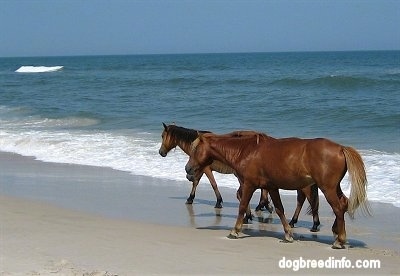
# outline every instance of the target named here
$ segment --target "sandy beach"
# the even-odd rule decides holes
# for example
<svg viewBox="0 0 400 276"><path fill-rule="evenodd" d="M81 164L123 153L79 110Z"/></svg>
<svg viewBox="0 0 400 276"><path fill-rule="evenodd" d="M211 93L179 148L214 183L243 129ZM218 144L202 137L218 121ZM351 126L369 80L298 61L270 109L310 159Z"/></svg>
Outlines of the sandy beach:
<svg viewBox="0 0 400 276"><path fill-rule="evenodd" d="M0 275L231 275L288 274L295 270L301 274L399 274L400 267L399 209L389 204L371 202L374 216L369 218L357 213L355 221L346 216L347 244L345 250L331 250L333 238L330 230L334 217L326 201L321 197L321 231L315 234L309 231L312 219L302 211L298 225L294 230L295 243L282 243L283 230L277 215L264 212L254 213L255 217L252 223L245 225L241 238L232 241L226 237L234 224L238 206L233 189L220 189L224 200L224 208L220 210L214 209L215 197L209 184L204 180L199 186L194 205L184 205L190 189L190 183L138 176L106 168L40 162L32 158L0 152ZM289 220L295 208L295 196L282 196L286 215ZM259 195L258 191L251 201L253 211ZM336 268L325 267L335 262ZM378 262L380 267L372 268ZM355 267L363 264L365 268Z"/></svg>

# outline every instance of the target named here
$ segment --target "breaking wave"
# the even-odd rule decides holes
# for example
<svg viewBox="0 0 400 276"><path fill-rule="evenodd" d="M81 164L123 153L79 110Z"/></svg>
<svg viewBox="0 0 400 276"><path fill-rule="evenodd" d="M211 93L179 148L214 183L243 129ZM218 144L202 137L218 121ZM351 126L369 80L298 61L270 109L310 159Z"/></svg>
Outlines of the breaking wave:
<svg viewBox="0 0 400 276"><path fill-rule="evenodd" d="M22 66L15 71L15 72L20 73L37 73L52 72L61 70L65 66L50 66L52 67L44 66Z"/></svg>

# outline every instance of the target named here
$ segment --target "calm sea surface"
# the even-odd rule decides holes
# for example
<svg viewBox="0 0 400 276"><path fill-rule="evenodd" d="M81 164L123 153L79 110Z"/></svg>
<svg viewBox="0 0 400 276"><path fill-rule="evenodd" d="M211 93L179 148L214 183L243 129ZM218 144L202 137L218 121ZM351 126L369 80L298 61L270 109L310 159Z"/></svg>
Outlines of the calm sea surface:
<svg viewBox="0 0 400 276"><path fill-rule="evenodd" d="M0 58L0 150L32 156L45 161L106 166L140 175L186 181L184 168L187 158L180 150L173 151L164 159L157 153L161 142L162 122L171 123L186 127L224 133L239 129L252 129L265 132L274 137L326 137L340 143L354 147L360 151L365 161L369 182L368 195L371 200L393 203L400 208L400 51L371 52L338 52L170 55L50 57L20 58ZM22 66L64 66L60 71L37 73L22 73L14 72ZM219 186L238 187L237 180L232 176L216 175ZM348 191L347 176L341 185Z"/></svg>

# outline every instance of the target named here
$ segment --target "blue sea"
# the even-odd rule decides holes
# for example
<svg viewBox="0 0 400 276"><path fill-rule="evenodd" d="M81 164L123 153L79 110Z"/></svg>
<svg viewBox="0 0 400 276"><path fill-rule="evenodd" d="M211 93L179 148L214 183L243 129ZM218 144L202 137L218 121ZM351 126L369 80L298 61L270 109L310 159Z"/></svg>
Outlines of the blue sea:
<svg viewBox="0 0 400 276"><path fill-rule="evenodd" d="M359 52L256 53L224 54L97 56L0 58L0 151L12 152L50 162L69 163L109 167L134 174L181 181L183 191L189 192L184 167L188 157L179 149L174 150L164 159L157 153L161 143L162 122L219 133L224 133L240 129L250 129L265 132L274 137L325 137L342 144L355 147L361 154L365 163L369 182L368 195L370 200L391 203L400 208L400 51L367 51ZM239 183L233 176L216 175L218 186L237 188ZM350 191L347 177L341 182L345 192ZM27 66L43 66L40 72ZM201 185L208 186L208 180L204 177ZM55 70L49 70L55 66L63 66Z"/></svg>

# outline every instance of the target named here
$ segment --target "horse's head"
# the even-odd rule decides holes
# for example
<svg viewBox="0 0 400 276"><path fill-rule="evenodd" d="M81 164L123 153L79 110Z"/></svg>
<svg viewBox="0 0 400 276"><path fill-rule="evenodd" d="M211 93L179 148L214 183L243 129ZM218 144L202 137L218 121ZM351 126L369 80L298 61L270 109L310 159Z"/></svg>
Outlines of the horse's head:
<svg viewBox="0 0 400 276"><path fill-rule="evenodd" d="M193 179L194 176L198 175L198 173L203 171L204 168L212 163L213 161L210 154L210 148L207 139L210 136L215 135L210 133L206 133L204 134L199 134L199 137L193 141L192 146L190 157L185 167L187 174L187 179Z"/></svg>
<svg viewBox="0 0 400 276"><path fill-rule="evenodd" d="M159 150L159 154L163 157L166 157L169 151L177 146L177 144L176 139L175 139L171 136L169 131L170 125L167 126L165 123L163 123L164 129L161 136L162 138L162 143Z"/></svg>

